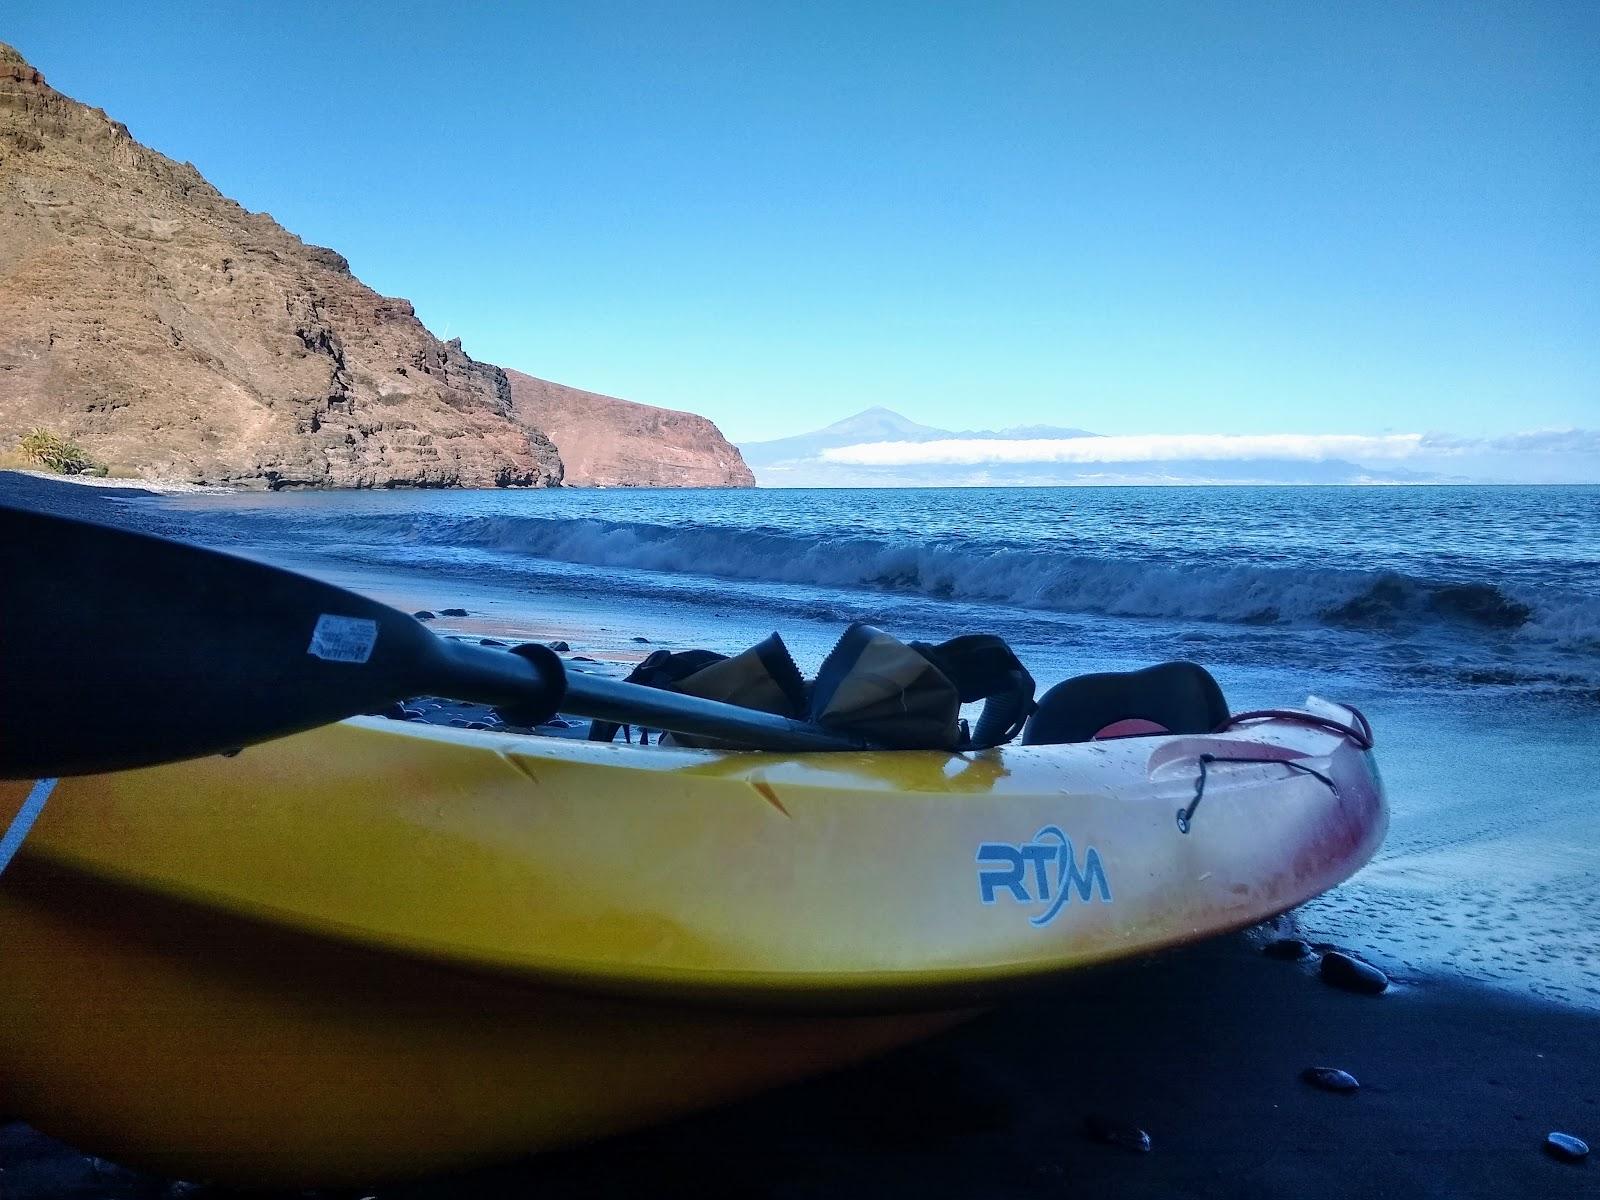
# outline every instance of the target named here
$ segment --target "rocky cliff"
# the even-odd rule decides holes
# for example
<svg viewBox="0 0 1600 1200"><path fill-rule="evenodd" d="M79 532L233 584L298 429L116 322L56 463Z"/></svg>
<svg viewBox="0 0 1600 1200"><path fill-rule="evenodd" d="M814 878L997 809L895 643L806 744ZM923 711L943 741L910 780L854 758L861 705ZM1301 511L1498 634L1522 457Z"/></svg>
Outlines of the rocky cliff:
<svg viewBox="0 0 1600 1200"><path fill-rule="evenodd" d="M548 486L560 483L563 464L540 427L516 420L507 374L431 336L405 300L381 296L355 279L341 254L300 241L264 213L251 214L216 191L190 164L179 164L135 142L124 126L52 89L14 50L0 43L0 451L38 425L75 440L99 460L140 475L244 486Z"/></svg>
<svg viewBox="0 0 1600 1200"><path fill-rule="evenodd" d="M508 369L513 404L520 419L549 434L563 458L567 483L575 486L704 487L753 487L755 478L738 451L708 419L694 414L634 403L540 379Z"/></svg>

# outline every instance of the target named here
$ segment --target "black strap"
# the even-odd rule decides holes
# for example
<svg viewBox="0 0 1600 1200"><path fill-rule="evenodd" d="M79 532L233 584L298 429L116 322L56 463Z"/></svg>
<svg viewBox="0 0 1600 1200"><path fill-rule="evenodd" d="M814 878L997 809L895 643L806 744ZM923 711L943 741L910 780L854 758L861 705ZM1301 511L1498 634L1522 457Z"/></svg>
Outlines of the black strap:
<svg viewBox="0 0 1600 1200"><path fill-rule="evenodd" d="M698 649L678 652L659 650L653 652L639 664L626 678L626 682L670 690L673 684L717 662L724 661L728 656L706 650ZM591 722L588 741L611 742L624 726L618 723L596 720Z"/></svg>
<svg viewBox="0 0 1600 1200"><path fill-rule="evenodd" d="M913 648L922 654L953 683L963 703L986 701L978 722L963 741L963 750L983 749L1004 744L1018 736L1034 707L1035 681L1005 641L995 635L973 634L953 638L937 645L912 643Z"/></svg>

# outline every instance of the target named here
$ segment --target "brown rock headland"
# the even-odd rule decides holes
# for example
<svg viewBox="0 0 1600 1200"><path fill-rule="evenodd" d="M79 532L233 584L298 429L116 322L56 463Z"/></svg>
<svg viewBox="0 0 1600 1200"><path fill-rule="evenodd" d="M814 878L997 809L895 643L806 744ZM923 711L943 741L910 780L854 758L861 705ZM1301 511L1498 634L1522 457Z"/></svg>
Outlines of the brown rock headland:
<svg viewBox="0 0 1600 1200"><path fill-rule="evenodd" d="M562 456L545 427L518 414L507 372L431 335L406 300L380 295L356 278L341 253L301 241L265 213L251 213L210 185L190 163L177 163L137 142L122 123L57 91L12 48L0 42L0 456L35 429L74 443L115 476L238 487L545 487L563 482ZM752 482L738 455L705 419L609 400L562 433L586 457L592 447L612 447L606 466L569 480L664 486Z"/></svg>
<svg viewBox="0 0 1600 1200"><path fill-rule="evenodd" d="M751 487L756 482L742 456L709 419L695 414L640 404L540 379L514 370L507 370L515 413L527 426L545 431L561 452L568 486L633 487Z"/></svg>

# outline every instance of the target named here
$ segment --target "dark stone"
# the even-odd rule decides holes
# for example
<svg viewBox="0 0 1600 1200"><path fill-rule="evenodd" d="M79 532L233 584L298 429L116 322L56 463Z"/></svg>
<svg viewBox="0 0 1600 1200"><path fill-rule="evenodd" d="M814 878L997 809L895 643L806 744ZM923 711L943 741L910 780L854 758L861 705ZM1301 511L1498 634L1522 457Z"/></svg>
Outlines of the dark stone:
<svg viewBox="0 0 1600 1200"><path fill-rule="evenodd" d="M630 640L635 643L650 644L650 639L642 636L633 636Z"/></svg>
<svg viewBox="0 0 1600 1200"><path fill-rule="evenodd" d="M509 644L499 639L491 638L481 638L479 644L483 646L492 647L505 647Z"/></svg>
<svg viewBox="0 0 1600 1200"><path fill-rule="evenodd" d="M1304 939L1294 938L1280 938L1267 943L1263 948L1263 953L1269 958L1288 961L1299 961L1310 957L1314 953L1312 948Z"/></svg>
<svg viewBox="0 0 1600 1200"><path fill-rule="evenodd" d="M596 663L599 661L590 657L579 655L575 655L572 660L573 662L590 663Z"/></svg>
<svg viewBox="0 0 1600 1200"><path fill-rule="evenodd" d="M1309 1067L1301 1072L1301 1080L1320 1089L1338 1093L1351 1094L1359 1090L1360 1084L1354 1076L1344 1070L1328 1067Z"/></svg>
<svg viewBox="0 0 1600 1200"><path fill-rule="evenodd" d="M427 621L436 619L437 614L428 610L420 610L413 613L413 615L417 620Z"/></svg>
<svg viewBox="0 0 1600 1200"><path fill-rule="evenodd" d="M440 610L440 615L448 617L463 617L469 615L468 611L462 608L445 608Z"/></svg>
<svg viewBox="0 0 1600 1200"><path fill-rule="evenodd" d="M1345 990L1368 995L1378 995L1386 991L1389 983L1386 975L1378 968L1339 951L1330 951L1323 956L1320 966L1320 974L1323 980L1331 985Z"/></svg>
<svg viewBox="0 0 1600 1200"><path fill-rule="evenodd" d="M1085 1118L1084 1127L1086 1133L1092 1140L1102 1144L1114 1146L1138 1153L1148 1153L1151 1149L1151 1141L1147 1132L1129 1122L1098 1115L1091 1115Z"/></svg>
<svg viewBox="0 0 1600 1200"><path fill-rule="evenodd" d="M1553 1131L1547 1135L1544 1145L1546 1153L1562 1162L1577 1163L1584 1161L1589 1153L1589 1146L1582 1139L1570 1134Z"/></svg>
<svg viewBox="0 0 1600 1200"><path fill-rule="evenodd" d="M546 643L548 649L557 652L570 652L571 648L569 644L563 640L557 640Z"/></svg>

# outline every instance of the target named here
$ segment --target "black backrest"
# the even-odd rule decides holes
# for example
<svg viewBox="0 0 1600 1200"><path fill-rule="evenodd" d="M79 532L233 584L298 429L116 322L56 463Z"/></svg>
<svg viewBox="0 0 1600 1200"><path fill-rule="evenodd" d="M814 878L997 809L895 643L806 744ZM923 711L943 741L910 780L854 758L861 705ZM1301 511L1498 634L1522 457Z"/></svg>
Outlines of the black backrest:
<svg viewBox="0 0 1600 1200"><path fill-rule="evenodd" d="M1229 708L1217 682L1203 667L1188 661L1174 661L1131 672L1091 674L1072 678L1055 685L1042 697L1022 736L1023 745L1046 745L1088 741L1101 730L1118 721L1139 719L1152 722L1172 733L1189 734L1209 732L1229 717Z"/></svg>

